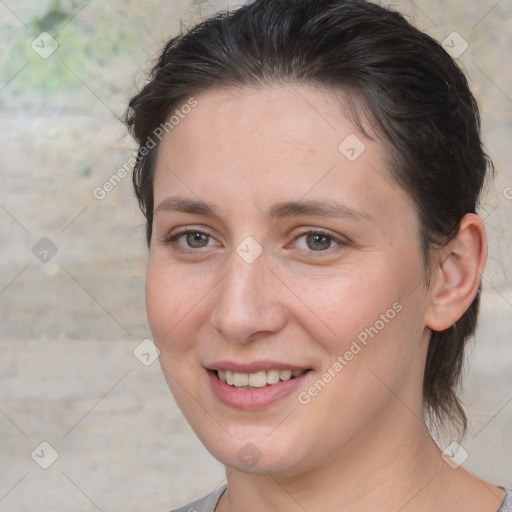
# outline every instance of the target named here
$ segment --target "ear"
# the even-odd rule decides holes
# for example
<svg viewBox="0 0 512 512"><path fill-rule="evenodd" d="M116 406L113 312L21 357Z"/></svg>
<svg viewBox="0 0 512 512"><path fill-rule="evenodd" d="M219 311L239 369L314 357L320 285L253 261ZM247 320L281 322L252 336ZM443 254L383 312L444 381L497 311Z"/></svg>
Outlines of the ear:
<svg viewBox="0 0 512 512"><path fill-rule="evenodd" d="M442 250L431 275L431 287L429 293L429 303L425 315L425 325L434 331L442 331L447 329L460 319L471 304L478 290L487 258L487 239L483 220L475 214L466 214L461 220L457 236Z"/></svg>

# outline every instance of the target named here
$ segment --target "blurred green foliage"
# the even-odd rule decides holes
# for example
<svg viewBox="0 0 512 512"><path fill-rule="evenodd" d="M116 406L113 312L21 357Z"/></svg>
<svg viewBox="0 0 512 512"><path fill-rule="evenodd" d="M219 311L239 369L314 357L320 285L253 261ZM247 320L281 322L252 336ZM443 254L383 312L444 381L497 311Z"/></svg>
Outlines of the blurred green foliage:
<svg viewBox="0 0 512 512"><path fill-rule="evenodd" d="M17 97L22 95L27 99L27 93L48 96L83 89L84 85L80 79L92 90L104 93L118 91L127 84L116 70L129 68L134 69L132 54L145 44L144 39L149 35L140 12L145 6L135 0L100 2L53 0L44 6L44 11L19 17L25 25L0 22L0 36L5 43L4 52L7 58L2 62L0 74L0 86L8 84L8 94ZM60 45L50 57L43 59L32 49L31 44L43 32L48 32ZM20 76L8 83L18 71ZM134 27L140 28L140 33L134 33ZM2 94L4 104L6 95Z"/></svg>

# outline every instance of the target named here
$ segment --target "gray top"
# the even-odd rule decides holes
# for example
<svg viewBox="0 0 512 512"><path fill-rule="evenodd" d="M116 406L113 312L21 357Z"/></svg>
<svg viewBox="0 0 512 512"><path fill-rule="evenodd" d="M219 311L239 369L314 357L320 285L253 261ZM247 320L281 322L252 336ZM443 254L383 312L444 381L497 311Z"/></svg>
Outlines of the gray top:
<svg viewBox="0 0 512 512"><path fill-rule="evenodd" d="M222 495L227 488L226 483L224 485L205 496L199 499L189 503L171 511L172 512L214 512L217 505Z"/></svg>
<svg viewBox="0 0 512 512"><path fill-rule="evenodd" d="M171 511L172 512L214 512L217 505L222 495L228 486L225 483L224 485L205 496ZM506 494L503 502L497 512L512 512L512 491L502 487Z"/></svg>

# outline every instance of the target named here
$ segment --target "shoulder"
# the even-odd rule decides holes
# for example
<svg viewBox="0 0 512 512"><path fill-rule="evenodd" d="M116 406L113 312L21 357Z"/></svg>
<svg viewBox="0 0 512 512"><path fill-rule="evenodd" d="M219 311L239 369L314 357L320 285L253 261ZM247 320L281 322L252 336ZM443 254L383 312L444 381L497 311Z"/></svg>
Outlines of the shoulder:
<svg viewBox="0 0 512 512"><path fill-rule="evenodd" d="M512 490L508 489L502 487L502 488L505 492L505 497L503 502L498 512L512 512Z"/></svg>
<svg viewBox="0 0 512 512"><path fill-rule="evenodd" d="M208 494L196 500L182 506L178 508L172 510L169 512L213 512L217 504L228 485L224 484L224 485L215 490Z"/></svg>

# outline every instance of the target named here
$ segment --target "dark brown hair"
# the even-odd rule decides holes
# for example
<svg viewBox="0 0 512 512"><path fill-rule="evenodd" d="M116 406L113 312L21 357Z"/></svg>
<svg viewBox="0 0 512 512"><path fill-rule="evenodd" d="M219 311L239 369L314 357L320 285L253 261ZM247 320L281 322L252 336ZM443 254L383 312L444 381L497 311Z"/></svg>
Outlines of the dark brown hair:
<svg viewBox="0 0 512 512"><path fill-rule="evenodd" d="M146 234L148 246L151 241L153 210L153 182L158 144L148 152L147 141L155 138L155 130L166 123L173 110L193 95L209 89L223 87L257 87L275 83L308 85L338 90L349 99L355 119L368 119L390 154L389 170L392 177L412 198L418 213L421 227L420 240L427 270L432 252L457 236L460 221L466 213L475 213L487 171L494 172L493 163L484 151L480 136L480 119L478 107L462 71L437 41L414 27L399 12L362 0L256 0L232 11L218 13L168 41L151 73L150 80L130 102L125 117L126 124L139 145L139 152L133 175L135 194L147 221ZM423 387L425 411L432 424L442 425L447 418L466 432L467 419L457 394L463 366L465 341L475 330L481 288L464 315L448 330L432 333L427 356ZM370 133L358 122L363 133L371 139Z"/></svg>

